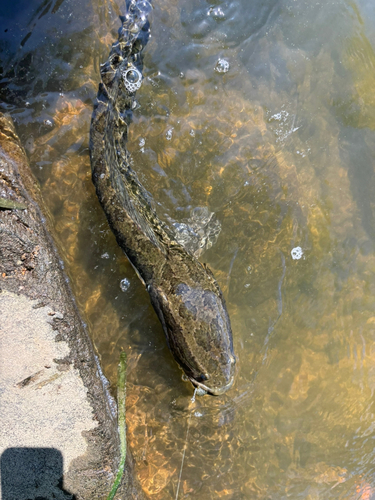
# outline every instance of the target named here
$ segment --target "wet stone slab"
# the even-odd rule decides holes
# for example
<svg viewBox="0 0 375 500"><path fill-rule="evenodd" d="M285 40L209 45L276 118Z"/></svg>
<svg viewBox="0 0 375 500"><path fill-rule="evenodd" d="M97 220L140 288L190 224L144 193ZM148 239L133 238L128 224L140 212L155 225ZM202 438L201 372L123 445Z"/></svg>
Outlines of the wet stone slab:
<svg viewBox="0 0 375 500"><path fill-rule="evenodd" d="M3 495L8 495L8 491L20 498L24 498L22 490L25 483L25 477L15 477L7 462L18 462L17 457L25 457L35 448L46 450L45 455L61 454L61 459L55 465L62 468L38 486L33 485L32 477L26 477L28 499L32 495L46 497L57 488L58 483L63 474L67 474L75 459L85 454L88 448L84 433L95 430L99 424L94 418L93 410L87 399L87 392L78 370L69 362L70 349L66 341L55 342L57 331L53 329L54 320L49 307L35 308L38 300L31 300L24 296L3 291L0 295L0 354L1 374L3 390L1 395L0 416L2 427L8 430L0 435L0 449L3 453L2 466Z"/></svg>

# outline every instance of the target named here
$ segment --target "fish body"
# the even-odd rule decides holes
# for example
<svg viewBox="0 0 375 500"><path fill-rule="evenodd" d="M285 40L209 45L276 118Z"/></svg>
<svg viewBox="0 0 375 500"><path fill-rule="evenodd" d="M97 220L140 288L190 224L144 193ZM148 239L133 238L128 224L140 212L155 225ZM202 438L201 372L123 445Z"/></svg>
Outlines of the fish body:
<svg viewBox="0 0 375 500"><path fill-rule="evenodd" d="M145 0L128 2L127 14L123 17L118 41L114 43L107 62L100 67L102 77L92 118L90 134L90 151L93 180L99 200L118 242L145 285L154 308L163 327L169 347L175 359L194 385L213 395L223 394L233 384L235 360L230 322L222 292L211 271L177 242L171 230L157 216L152 206L150 196L140 183L132 165L132 160L126 148L127 136L135 101L135 94L142 81L142 65L141 52L149 37L149 27L148 16L152 6Z"/></svg>

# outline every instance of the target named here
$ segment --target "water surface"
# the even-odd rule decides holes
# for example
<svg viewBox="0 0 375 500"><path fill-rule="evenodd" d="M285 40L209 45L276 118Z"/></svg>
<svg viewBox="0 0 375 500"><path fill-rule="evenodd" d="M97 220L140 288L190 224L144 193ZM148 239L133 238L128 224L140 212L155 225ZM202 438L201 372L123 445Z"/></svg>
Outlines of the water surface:
<svg viewBox="0 0 375 500"><path fill-rule="evenodd" d="M144 52L144 82L137 96L139 104L129 135L129 146L140 179L153 196L159 215L171 223L186 222L195 207L207 207L222 225L219 239L201 258L212 269L223 289L232 323L238 370L234 387L222 397L191 398L193 394L169 352L161 328L146 293L109 230L91 184L88 151L89 122L99 79L99 63L104 61L116 36L123 5L120 1L35 1L2 11L0 107L12 113L48 206L64 265L108 378L114 386L120 350L127 350L129 362L127 416L128 436L143 489L151 499L365 499L375 498L374 416L375 410L375 279L375 205L373 199L375 184L375 6L372 1L218 0L154 0L151 38Z"/></svg>

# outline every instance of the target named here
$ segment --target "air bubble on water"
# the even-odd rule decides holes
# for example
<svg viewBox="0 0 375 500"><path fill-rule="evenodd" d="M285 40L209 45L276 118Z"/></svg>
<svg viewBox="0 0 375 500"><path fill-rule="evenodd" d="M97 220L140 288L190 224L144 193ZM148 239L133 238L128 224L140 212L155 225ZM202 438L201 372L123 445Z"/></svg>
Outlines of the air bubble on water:
<svg viewBox="0 0 375 500"><path fill-rule="evenodd" d="M199 396L203 396L207 394L207 391L200 387L196 387L195 392L196 395Z"/></svg>
<svg viewBox="0 0 375 500"><path fill-rule="evenodd" d="M102 254L101 257L103 259L109 259L110 257L108 253L109 252L106 252Z"/></svg>
<svg viewBox="0 0 375 500"><path fill-rule="evenodd" d="M136 83L139 79L139 73L135 70L129 70L126 75L129 82L132 83Z"/></svg>
<svg viewBox="0 0 375 500"><path fill-rule="evenodd" d="M269 120L274 120L279 121L285 123L287 120L289 116L289 113L285 110L281 110L281 111L272 115Z"/></svg>
<svg viewBox="0 0 375 500"><path fill-rule="evenodd" d="M173 131L173 127L169 129L168 129L166 133L166 138L167 140L171 140L172 139Z"/></svg>
<svg viewBox="0 0 375 500"><path fill-rule="evenodd" d="M303 251L301 247L298 246L298 247L293 248L291 251L291 255L293 260L299 260L301 259L303 255Z"/></svg>
<svg viewBox="0 0 375 500"><path fill-rule="evenodd" d="M214 68L217 73L225 73L229 71L229 62L225 59L219 58Z"/></svg>
<svg viewBox="0 0 375 500"><path fill-rule="evenodd" d="M221 7L212 7L208 10L207 14L208 16L212 16L215 20L221 20L225 18L225 16L224 12Z"/></svg>
<svg viewBox="0 0 375 500"><path fill-rule="evenodd" d="M223 19L225 16L224 11L220 8L222 7L218 7L214 8L212 13L213 17L219 19Z"/></svg>
<svg viewBox="0 0 375 500"><path fill-rule="evenodd" d="M122 292L126 292L129 289L130 285L130 281L126 278L125 278L120 281L120 290L121 288Z"/></svg>

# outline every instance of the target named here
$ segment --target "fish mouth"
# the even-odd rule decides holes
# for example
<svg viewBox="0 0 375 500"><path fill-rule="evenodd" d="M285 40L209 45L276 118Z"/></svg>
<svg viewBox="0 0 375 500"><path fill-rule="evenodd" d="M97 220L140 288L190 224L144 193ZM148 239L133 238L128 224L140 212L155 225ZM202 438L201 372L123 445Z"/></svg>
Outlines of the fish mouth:
<svg viewBox="0 0 375 500"><path fill-rule="evenodd" d="M214 396L218 396L223 394L232 387L234 381L234 377L224 386L217 387L211 388L213 387L209 387L202 383L197 381L189 376L189 379L193 385L193 386L201 388L209 394Z"/></svg>

